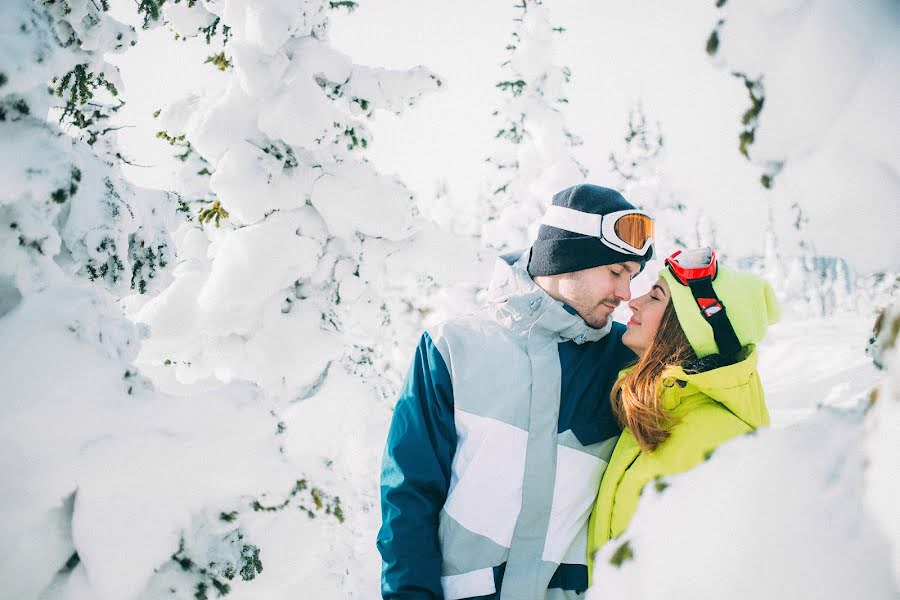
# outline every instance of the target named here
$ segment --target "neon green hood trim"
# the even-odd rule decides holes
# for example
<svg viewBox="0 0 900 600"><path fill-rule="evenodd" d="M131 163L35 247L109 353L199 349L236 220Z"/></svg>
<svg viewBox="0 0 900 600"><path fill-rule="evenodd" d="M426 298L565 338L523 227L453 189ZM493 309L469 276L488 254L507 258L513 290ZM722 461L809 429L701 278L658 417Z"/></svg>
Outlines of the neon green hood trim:
<svg viewBox="0 0 900 600"><path fill-rule="evenodd" d="M769 424L769 417L760 380L757 372L758 354L755 345L750 345L744 349L745 357L738 363L699 373L686 373L682 367L673 367L665 371L663 379L664 391L661 397L662 406L676 418L690 409L682 405L683 400L699 392L722 405L748 425L755 428ZM687 382L683 389L675 380Z"/></svg>

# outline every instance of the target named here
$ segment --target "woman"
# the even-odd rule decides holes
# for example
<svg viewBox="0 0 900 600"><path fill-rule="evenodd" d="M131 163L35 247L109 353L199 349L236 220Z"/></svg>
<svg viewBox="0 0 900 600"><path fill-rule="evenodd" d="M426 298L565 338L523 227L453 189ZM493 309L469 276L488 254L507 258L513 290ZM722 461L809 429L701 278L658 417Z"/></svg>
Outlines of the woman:
<svg viewBox="0 0 900 600"><path fill-rule="evenodd" d="M642 487L658 477L686 471L704 460L720 444L770 422L757 370L757 352L754 344L762 339L768 325L777 321L779 310L772 289L766 281L748 273L733 271L717 265L714 252L708 247L671 255L650 292L628 303L634 314L621 341L638 355L637 363L621 372L610 397L616 417L624 428L603 478L589 525L588 559L589 573L593 573L593 553L608 540L622 534L636 508Z"/></svg>

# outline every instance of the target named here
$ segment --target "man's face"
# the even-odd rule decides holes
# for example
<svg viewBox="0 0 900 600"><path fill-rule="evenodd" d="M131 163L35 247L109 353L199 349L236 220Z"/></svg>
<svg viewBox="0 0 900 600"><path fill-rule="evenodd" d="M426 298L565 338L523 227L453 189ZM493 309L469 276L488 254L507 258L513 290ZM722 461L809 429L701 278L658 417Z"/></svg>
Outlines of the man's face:
<svg viewBox="0 0 900 600"><path fill-rule="evenodd" d="M601 328L605 326L611 314L622 301L627 301L631 299L630 285L632 277L639 273L640 264L634 260L610 265L604 265L562 275L559 284L559 292L567 304L577 311L588 325L595 328Z"/></svg>

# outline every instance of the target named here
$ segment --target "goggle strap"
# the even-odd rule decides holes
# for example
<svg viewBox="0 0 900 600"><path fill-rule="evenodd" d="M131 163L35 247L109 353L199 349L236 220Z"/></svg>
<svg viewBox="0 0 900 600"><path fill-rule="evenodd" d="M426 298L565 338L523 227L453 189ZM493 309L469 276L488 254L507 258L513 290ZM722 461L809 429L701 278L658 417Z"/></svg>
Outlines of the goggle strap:
<svg viewBox="0 0 900 600"><path fill-rule="evenodd" d="M588 213L565 207L553 205L548 208L542 220L542 224L587 236L597 237L601 237L601 228L602 216L597 214Z"/></svg>
<svg viewBox="0 0 900 600"><path fill-rule="evenodd" d="M706 321L711 326L720 356L731 356L735 354L741 349L741 345L730 321L727 316L726 308L724 304L718 297L712 285L712 277L701 278L688 280L688 285L700 311Z"/></svg>

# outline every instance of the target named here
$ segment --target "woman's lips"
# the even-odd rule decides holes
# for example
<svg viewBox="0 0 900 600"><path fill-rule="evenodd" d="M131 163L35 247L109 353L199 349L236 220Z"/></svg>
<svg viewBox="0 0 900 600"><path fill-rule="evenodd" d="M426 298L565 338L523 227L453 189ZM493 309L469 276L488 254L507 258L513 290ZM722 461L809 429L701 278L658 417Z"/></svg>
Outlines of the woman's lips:
<svg viewBox="0 0 900 600"><path fill-rule="evenodd" d="M633 317L628 321L627 326L636 325L640 325L640 322L635 320Z"/></svg>

